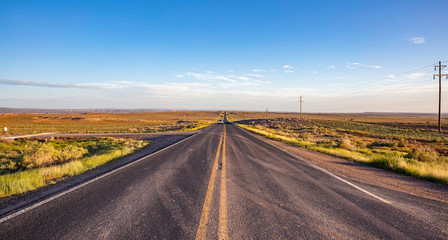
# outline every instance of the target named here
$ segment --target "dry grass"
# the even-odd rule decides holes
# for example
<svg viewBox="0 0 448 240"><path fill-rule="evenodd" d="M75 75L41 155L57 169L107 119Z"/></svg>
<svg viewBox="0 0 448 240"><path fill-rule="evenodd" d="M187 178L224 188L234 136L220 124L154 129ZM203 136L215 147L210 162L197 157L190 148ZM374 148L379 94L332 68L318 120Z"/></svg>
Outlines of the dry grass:
<svg viewBox="0 0 448 240"><path fill-rule="evenodd" d="M436 114L425 114L411 113L407 114L393 113L305 113L302 115L304 119L334 120L347 121L368 122L377 123L393 123L414 124L434 126L436 125L438 120ZM243 112L231 112L228 116L234 121L253 119L276 118L299 118L299 113L288 113L266 112ZM448 124L444 122L444 126L448 128Z"/></svg>
<svg viewBox="0 0 448 240"><path fill-rule="evenodd" d="M50 184L52 184L64 178L80 174L86 171L90 170L135 151L149 144L149 142L139 140L107 138L103 139L82 141L68 141L61 142L57 141L45 143L23 141L18 143L3 144L1 147L3 152L7 151L10 155L3 155L2 160L3 173L0 177L0 198L23 193ZM55 159L62 160L61 156L65 161L54 161ZM33 162L33 164L27 165L29 161Z"/></svg>
<svg viewBox="0 0 448 240"><path fill-rule="evenodd" d="M199 111L195 112L187 112L159 112L137 113L97 113L75 114L4 114L0 115L0 127L8 127L9 134L26 134L50 132L73 133L82 133L86 132L97 133L132 133L153 132L180 131L193 130L204 127L216 122L222 116L222 112Z"/></svg>
<svg viewBox="0 0 448 240"><path fill-rule="evenodd" d="M448 132L439 133L431 128L419 128L427 123L422 119L417 119L423 116L407 116L412 122L401 122L397 119L402 115L395 115L395 120L388 114L386 121L378 116L370 115L364 117L364 121L340 120L341 115L337 114L331 120L331 114L321 115L316 119L299 120L295 118L291 118L291 114L261 113L238 112L228 114L229 118L244 128L269 138L330 155L336 156L405 174L438 182L448 184ZM376 117L381 122L373 122Z"/></svg>

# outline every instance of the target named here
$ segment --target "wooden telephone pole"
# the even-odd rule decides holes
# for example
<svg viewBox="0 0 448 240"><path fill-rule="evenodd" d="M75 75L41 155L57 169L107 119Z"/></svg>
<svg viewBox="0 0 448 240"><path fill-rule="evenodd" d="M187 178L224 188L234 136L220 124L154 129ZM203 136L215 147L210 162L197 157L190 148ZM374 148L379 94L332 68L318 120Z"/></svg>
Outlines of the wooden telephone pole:
<svg viewBox="0 0 448 240"><path fill-rule="evenodd" d="M434 80L437 75L439 78L439 100L438 117L438 131L441 132L441 82L442 76L445 76L448 80L448 74L442 74L441 72L442 68L446 67L446 65L441 65L441 61L439 61L439 64L435 66L434 70L436 71L438 67L439 73L437 74L433 74L433 78Z"/></svg>
<svg viewBox="0 0 448 240"><path fill-rule="evenodd" d="M303 99L302 101L302 97L301 95L299 99L300 109L300 119L302 119L302 105Z"/></svg>

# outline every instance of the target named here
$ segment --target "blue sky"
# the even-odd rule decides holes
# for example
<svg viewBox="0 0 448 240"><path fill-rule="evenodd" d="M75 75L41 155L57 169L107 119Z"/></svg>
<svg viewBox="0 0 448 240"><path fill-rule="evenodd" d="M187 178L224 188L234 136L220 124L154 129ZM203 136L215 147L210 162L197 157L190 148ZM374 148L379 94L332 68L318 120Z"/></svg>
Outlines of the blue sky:
<svg viewBox="0 0 448 240"><path fill-rule="evenodd" d="M244 1L0 1L0 107L60 108L157 108L227 110L286 111L298 111L298 95L303 95L305 112L363 112L368 111L437 112L437 81L432 79L435 62L448 60L447 1ZM448 96L443 100L448 103Z"/></svg>

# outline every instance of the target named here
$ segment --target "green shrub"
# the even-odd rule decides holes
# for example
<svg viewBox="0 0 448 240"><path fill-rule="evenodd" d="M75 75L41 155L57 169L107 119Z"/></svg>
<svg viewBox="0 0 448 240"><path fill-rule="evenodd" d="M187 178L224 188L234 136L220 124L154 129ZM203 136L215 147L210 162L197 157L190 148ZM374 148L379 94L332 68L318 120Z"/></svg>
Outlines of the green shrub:
<svg viewBox="0 0 448 240"><path fill-rule="evenodd" d="M308 133L305 133L300 135L303 140L308 141L313 139L313 138L312 134Z"/></svg>
<svg viewBox="0 0 448 240"><path fill-rule="evenodd" d="M48 142L46 143L35 143L30 148L26 150L23 156L23 159L20 163L21 167L26 169L55 164L63 163L67 161L74 160L78 159L88 152L87 149L80 147L72 145L65 146L65 147L60 149L56 149L53 145Z"/></svg>
<svg viewBox="0 0 448 240"><path fill-rule="evenodd" d="M375 157L370 161L367 163L370 165L381 168L385 169L396 170L398 169L399 157L395 155L381 155L376 157Z"/></svg>
<svg viewBox="0 0 448 240"><path fill-rule="evenodd" d="M56 163L62 163L67 161L79 159L83 157L88 151L87 149L80 147L72 145L70 145L60 150L59 154L56 156L57 160Z"/></svg>
<svg viewBox="0 0 448 240"><path fill-rule="evenodd" d="M352 144L353 143L359 148L366 148L367 144L361 139L359 138L355 138L352 140Z"/></svg>
<svg viewBox="0 0 448 240"><path fill-rule="evenodd" d="M46 165L50 165L54 163L54 157L57 153L56 149L51 145L47 144L40 144L40 147L39 145L26 151L23 157L23 159L21 163L24 168L31 168Z"/></svg>
<svg viewBox="0 0 448 240"><path fill-rule="evenodd" d="M409 143L405 138L401 137L398 142L397 145L397 147L401 147L405 148L409 146Z"/></svg>
<svg viewBox="0 0 448 240"><path fill-rule="evenodd" d="M434 162L438 160L439 156L439 155L435 150L428 146L420 146L412 151L410 156L413 158L423 162Z"/></svg>
<svg viewBox="0 0 448 240"><path fill-rule="evenodd" d="M352 151L357 151L357 149L356 145L352 144L351 140L346 136L345 136L340 140L339 147L345 149Z"/></svg>

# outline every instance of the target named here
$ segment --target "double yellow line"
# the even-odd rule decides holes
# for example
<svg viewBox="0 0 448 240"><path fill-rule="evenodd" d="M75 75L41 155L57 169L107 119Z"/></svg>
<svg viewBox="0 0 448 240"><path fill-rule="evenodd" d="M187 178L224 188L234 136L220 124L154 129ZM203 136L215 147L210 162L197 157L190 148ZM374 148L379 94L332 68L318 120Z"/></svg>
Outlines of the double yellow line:
<svg viewBox="0 0 448 240"><path fill-rule="evenodd" d="M229 239L228 235L227 222L227 197L226 174L226 157L225 153L226 139L226 127L224 124L224 130L221 136L213 166L203 207L200 221L195 240L206 240L208 217L209 217L210 207L213 197L213 193L215 182L216 173L218 166L218 162L222 145L222 162L221 171L220 188L219 211L219 220L218 235L218 239Z"/></svg>
<svg viewBox="0 0 448 240"><path fill-rule="evenodd" d="M226 127L224 124L224 133L223 144L222 165L221 178L220 191L219 212L219 222L218 235L218 239L228 239L227 218L227 196L226 175L226 156L225 152L226 142Z"/></svg>

